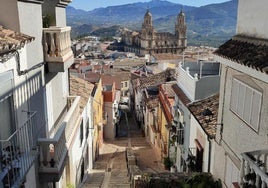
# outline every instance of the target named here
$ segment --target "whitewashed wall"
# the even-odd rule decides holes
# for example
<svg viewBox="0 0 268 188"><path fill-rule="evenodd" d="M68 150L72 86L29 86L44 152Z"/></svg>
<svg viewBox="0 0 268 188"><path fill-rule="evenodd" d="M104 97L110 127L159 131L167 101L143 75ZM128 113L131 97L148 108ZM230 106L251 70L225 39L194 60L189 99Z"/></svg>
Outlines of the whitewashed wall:
<svg viewBox="0 0 268 188"><path fill-rule="evenodd" d="M256 1L248 0L239 0L238 12L237 23L237 34L241 34L255 37L260 38L268 38L268 22L267 24L268 16L267 12L268 6L268 1L266 0L254 0Z"/></svg>

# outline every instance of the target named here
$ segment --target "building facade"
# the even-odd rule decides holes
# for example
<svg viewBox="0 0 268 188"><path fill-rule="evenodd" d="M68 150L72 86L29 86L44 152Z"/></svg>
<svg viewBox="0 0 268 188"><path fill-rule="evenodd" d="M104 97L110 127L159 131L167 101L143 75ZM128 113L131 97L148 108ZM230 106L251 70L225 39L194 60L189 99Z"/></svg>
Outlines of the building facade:
<svg viewBox="0 0 268 188"><path fill-rule="evenodd" d="M267 122L268 124L267 113L268 79L267 72L268 68L267 61L268 37L267 30L268 32L267 21L268 16L266 9L268 2L264 0L259 0L253 3L249 0L240 0L238 6L238 15L236 35L219 47L215 54L215 59L222 63L221 74L221 81L219 105L218 122L223 126L217 129L213 173L217 178L221 178L225 187L268 187L267 164Z"/></svg>
<svg viewBox="0 0 268 188"><path fill-rule="evenodd" d="M1 123L1 127L0 146L0 187L67 187L67 183L77 186L83 177L84 169L87 169L86 158L83 164L83 159L85 152L86 141L85 136L87 124L83 122L87 110L80 110L81 97L69 95L69 88L68 69L73 62L70 34L71 28L66 26L66 16L65 9L70 0L26 0L6 1L0 1L0 22L1 26L0 49L0 78L1 82L0 105Z"/></svg>
<svg viewBox="0 0 268 188"><path fill-rule="evenodd" d="M177 17L177 22L175 26L175 35L167 32L157 32L153 26L152 15L148 9L145 15L143 23L142 28L140 32L130 31L124 31L122 35L122 41L124 45L124 51L131 52L144 56L145 54L162 53L178 53L183 51L187 46L186 30L187 28L185 20L185 15L182 10Z"/></svg>

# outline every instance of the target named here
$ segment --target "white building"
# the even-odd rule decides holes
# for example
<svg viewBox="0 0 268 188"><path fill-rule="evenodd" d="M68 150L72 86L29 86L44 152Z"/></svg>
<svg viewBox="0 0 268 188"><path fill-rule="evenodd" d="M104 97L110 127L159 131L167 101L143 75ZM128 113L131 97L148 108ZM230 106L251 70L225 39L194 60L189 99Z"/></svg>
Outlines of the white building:
<svg viewBox="0 0 268 188"><path fill-rule="evenodd" d="M212 148L213 150L214 141L216 133L217 125L217 120L219 100L219 95L218 94L199 100L189 104L188 107L191 113L190 120L190 126L189 147L194 155L195 157L191 164L189 164L189 158L187 162L190 170L201 172L205 172L212 173L213 152Z"/></svg>
<svg viewBox="0 0 268 188"><path fill-rule="evenodd" d="M82 111L80 114L80 97L74 96L69 96L69 91L68 68L73 62L73 54L71 50L70 27L66 27L66 21L65 8L70 1L68 0L21 0L12 1L4 0L0 2L0 24L11 30L0 29L1 34L0 39L0 60L0 69L1 91L0 95L1 111L1 129L0 146L1 165L0 166L0 187L18 187L22 185L26 187L66 187L68 182L76 186L79 182L82 176L79 170L83 164L79 158L83 156L81 146L76 146L79 141L79 136L82 130L80 124L84 125L83 121L84 117ZM81 150L81 155L76 154L77 148ZM42 21L44 26L53 26L55 27L43 28Z"/></svg>
<svg viewBox="0 0 268 188"><path fill-rule="evenodd" d="M195 121L193 115L188 108L188 104L195 101L204 99L209 97L219 92L219 87L220 76L219 74L220 64L215 62L202 62L185 62L184 64L180 63L177 70L177 86L173 87L176 94L175 98L176 104L174 108L173 114L177 129L177 151L176 162L175 164L178 172L186 171L188 170L189 156L191 159L191 156L196 158L197 153L196 152L199 145L195 140L198 140L198 134L198 129L206 138L206 132L202 128L201 124L197 121ZM207 164L205 169L201 164L198 168L199 171L209 171ZM201 155L205 160L205 156ZM202 152L207 156L207 153ZM204 142L203 146L206 144Z"/></svg>
<svg viewBox="0 0 268 188"><path fill-rule="evenodd" d="M93 167L93 159L94 161L93 151L94 131L95 131L93 123L93 101L92 92L94 88L94 84L92 84L80 78L70 75L70 96L80 96L79 105L80 108L79 113L80 119L81 119L77 132L72 140L73 144L70 145L69 150L69 164L73 164L69 166L71 174L70 175L70 179L73 185L79 184L83 179L87 170L91 170Z"/></svg>
<svg viewBox="0 0 268 188"><path fill-rule="evenodd" d="M253 2L249 0L240 0L238 6L237 34L221 46L215 53L215 59L222 63L220 96L218 121L224 125L217 130L215 153L214 175L222 180L225 187L230 187L239 186L244 187L249 184L256 187L268 187L267 164L267 132L268 118L267 114L268 78L267 74L268 66L267 62L268 40L268 27L267 22L268 16L267 12L268 2L265 0L258 0Z"/></svg>
<svg viewBox="0 0 268 188"><path fill-rule="evenodd" d="M0 166L0 187L17 186L22 184L27 185L33 184L36 185L36 174L38 173L34 167L35 160L38 155L37 144L38 135L43 136L46 130L42 129L46 125L44 106L45 105L43 99L45 95L42 82L42 69L43 63L35 63L39 66L31 70L31 66L27 63L27 48L34 38L26 35L9 30L1 27L0 31L1 35L0 40L0 57L1 61L0 66L0 85L1 89L0 98L0 119L1 123L0 144L0 157L1 161ZM41 103L37 103L38 99ZM36 111L40 108L39 112Z"/></svg>

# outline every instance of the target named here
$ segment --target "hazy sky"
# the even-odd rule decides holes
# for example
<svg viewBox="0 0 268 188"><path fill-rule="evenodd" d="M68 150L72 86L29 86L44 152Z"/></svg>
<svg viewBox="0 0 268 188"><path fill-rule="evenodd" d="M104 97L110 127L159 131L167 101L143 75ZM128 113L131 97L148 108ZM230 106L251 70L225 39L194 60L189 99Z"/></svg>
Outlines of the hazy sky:
<svg viewBox="0 0 268 188"><path fill-rule="evenodd" d="M69 5L79 9L88 10L92 10L96 8L105 7L110 6L119 5L137 2L148 2L151 0L72 0L72 4L71 2ZM170 2L182 4L184 5L197 6L197 7L209 4L215 3L219 3L228 1L230 0L167 0Z"/></svg>

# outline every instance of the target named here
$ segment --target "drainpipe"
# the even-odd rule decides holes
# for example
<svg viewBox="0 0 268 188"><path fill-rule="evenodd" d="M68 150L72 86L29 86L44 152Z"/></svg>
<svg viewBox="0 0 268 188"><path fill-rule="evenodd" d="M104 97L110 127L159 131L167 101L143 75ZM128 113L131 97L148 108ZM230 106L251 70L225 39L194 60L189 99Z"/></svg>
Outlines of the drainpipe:
<svg viewBox="0 0 268 188"><path fill-rule="evenodd" d="M211 139L213 139L208 136L207 139L209 143L208 159L208 170L207 168L208 173L210 173L211 159L211 154L212 146Z"/></svg>
<svg viewBox="0 0 268 188"><path fill-rule="evenodd" d="M15 56L15 58L17 66L17 72L19 76L24 75L31 71L36 69L46 64L44 63L46 62L42 62L35 65L28 69L24 70L20 70L20 64L21 66L20 61L20 55L18 51L19 50L15 50L14 52Z"/></svg>

